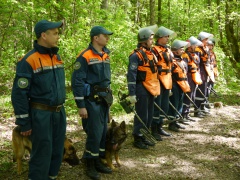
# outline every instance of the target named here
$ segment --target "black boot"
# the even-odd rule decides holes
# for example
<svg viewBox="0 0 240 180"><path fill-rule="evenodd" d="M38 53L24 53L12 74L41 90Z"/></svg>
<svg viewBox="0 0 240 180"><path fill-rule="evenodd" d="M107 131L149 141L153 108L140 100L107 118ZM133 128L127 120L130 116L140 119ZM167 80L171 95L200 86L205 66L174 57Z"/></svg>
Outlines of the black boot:
<svg viewBox="0 0 240 180"><path fill-rule="evenodd" d="M107 167L101 162L100 158L96 158L98 159L95 159L95 167L97 171L103 173L107 174L111 174L112 173L112 169L108 167Z"/></svg>
<svg viewBox="0 0 240 180"><path fill-rule="evenodd" d="M155 143L148 140L146 137L142 136L142 142L147 145L150 146L155 146Z"/></svg>
<svg viewBox="0 0 240 180"><path fill-rule="evenodd" d="M179 132L179 128L177 128L176 123L177 122L173 122L169 124L168 129L172 131Z"/></svg>
<svg viewBox="0 0 240 180"><path fill-rule="evenodd" d="M152 123L151 128L151 133L154 138L158 141L162 141L162 139L159 133L158 132L158 126L159 128L158 124L154 123Z"/></svg>
<svg viewBox="0 0 240 180"><path fill-rule="evenodd" d="M189 114L190 113L187 113L183 115L183 118L190 121L195 122L197 120L192 119Z"/></svg>
<svg viewBox="0 0 240 180"><path fill-rule="evenodd" d="M165 136L171 136L171 134L167 132L163 129L161 123L158 128L158 134Z"/></svg>
<svg viewBox="0 0 240 180"><path fill-rule="evenodd" d="M200 108L202 113L206 115L209 115L210 113L210 109L207 109L205 106L205 104L201 104L201 108Z"/></svg>
<svg viewBox="0 0 240 180"><path fill-rule="evenodd" d="M194 112L194 117L203 118L204 116L201 112L196 110L198 112Z"/></svg>
<svg viewBox="0 0 240 180"><path fill-rule="evenodd" d="M92 179L93 180L99 180L100 178L100 174L96 171L95 167L95 163L94 159L86 159L86 175Z"/></svg>
<svg viewBox="0 0 240 180"><path fill-rule="evenodd" d="M211 107L209 103L204 106L208 109L211 109Z"/></svg>
<svg viewBox="0 0 240 180"><path fill-rule="evenodd" d="M185 125L189 125L188 121L189 123L189 121L183 118L184 119L180 119L178 122Z"/></svg>
<svg viewBox="0 0 240 180"><path fill-rule="evenodd" d="M133 145L137 148L142 149L148 149L148 145L147 145L144 143L143 142L142 136L140 136L134 135L134 141Z"/></svg>
<svg viewBox="0 0 240 180"><path fill-rule="evenodd" d="M181 124L176 123L175 126L179 129L187 129L185 127L180 125Z"/></svg>

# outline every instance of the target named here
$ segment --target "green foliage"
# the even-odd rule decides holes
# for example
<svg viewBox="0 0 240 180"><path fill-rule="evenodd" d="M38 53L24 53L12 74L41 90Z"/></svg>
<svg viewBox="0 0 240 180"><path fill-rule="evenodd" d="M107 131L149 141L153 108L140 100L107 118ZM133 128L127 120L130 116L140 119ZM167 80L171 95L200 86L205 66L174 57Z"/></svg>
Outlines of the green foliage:
<svg viewBox="0 0 240 180"><path fill-rule="evenodd" d="M0 91L2 94L10 97L11 87L14 76L16 61L31 49L35 36L33 32L35 23L41 19L46 19L54 21L64 20L65 24L61 31L61 37L59 45L60 49L60 54L65 63L66 75L66 85L68 92L66 104L67 112L71 114L76 113L76 107L71 90L71 76L73 69L73 64L80 51L86 48L90 41L89 33L92 26L97 25L101 25L114 32L109 42L108 47L111 51L112 87L115 100L111 109L112 113L122 113L122 109L117 102L117 94L120 88L126 89L127 84L126 77L128 57L137 44L137 32L140 27L149 26L149 2L141 0L123 1L125 0L113 1L108 1L108 6L106 10L101 8L101 1L88 1L80 0L76 1L56 0L45 1L41 0L25 1L20 1L8 0L0 3L0 13L1 17L0 24L0 74L1 78L0 87ZM173 0L171 1L162 1L161 16L161 23L157 26L165 26L177 32L177 38L183 40L187 39L192 35L196 37L200 31L204 31L213 33L220 43L227 44L228 42L224 32L226 23L226 3L222 0L218 6L216 1L207 1L203 3L196 1ZM239 82L236 77L240 67L239 62L233 66L228 57L225 56L221 49L217 46L216 51L219 61L218 60L219 69L221 74L215 87L222 93L237 92ZM239 19L239 2L233 1L228 21L235 21L235 32L239 32L236 19ZM222 33L222 39L220 39L220 33ZM12 105L4 103L8 107ZM158 17L156 15L156 23ZM156 11L157 5L156 0Z"/></svg>

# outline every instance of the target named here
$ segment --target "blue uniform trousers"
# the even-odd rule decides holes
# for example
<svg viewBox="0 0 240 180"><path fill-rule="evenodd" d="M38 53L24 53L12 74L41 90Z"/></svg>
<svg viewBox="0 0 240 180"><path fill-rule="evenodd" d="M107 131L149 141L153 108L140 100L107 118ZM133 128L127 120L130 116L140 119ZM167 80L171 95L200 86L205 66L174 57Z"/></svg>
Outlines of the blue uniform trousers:
<svg viewBox="0 0 240 180"><path fill-rule="evenodd" d="M135 110L136 112L143 122L147 127L149 129L151 125L153 116L154 96L149 93L145 95L137 95L137 101L135 105ZM133 134L133 135L140 136L142 135L140 131L141 128L145 129L144 125L138 120L136 116L134 116Z"/></svg>
<svg viewBox="0 0 240 180"><path fill-rule="evenodd" d="M64 149L64 143L66 131L66 116L64 107L62 107L60 112L54 112L35 109L31 109L32 129L32 133L31 137L32 143L32 149L30 157L29 166L29 179L34 180L48 180L48 177L51 176L55 177L58 174L62 160Z"/></svg>
<svg viewBox="0 0 240 180"><path fill-rule="evenodd" d="M170 90L165 88L162 84L161 82L160 84L160 91L161 89L160 95L155 98L155 102L166 114L168 113L169 105L169 96ZM161 126L163 125L163 120L165 117L163 113L155 106L154 105L154 109L153 122L151 123L158 124Z"/></svg>
<svg viewBox="0 0 240 180"><path fill-rule="evenodd" d="M169 100L175 108L174 110L171 106L169 106L169 110L168 113L169 117L173 120L175 117L176 119L177 114L176 109L179 113L181 111L182 107L184 94L182 90L179 85L175 82L173 82L172 93L173 93L172 96L169 97Z"/></svg>
<svg viewBox="0 0 240 180"><path fill-rule="evenodd" d="M211 91L211 90L214 86L214 82L210 80L207 85L207 92L206 97L209 98Z"/></svg>
<svg viewBox="0 0 240 180"><path fill-rule="evenodd" d="M108 115L109 110L108 106L104 103L103 102L97 103L88 99L86 101L85 99L85 104L88 114L88 118L86 119L82 119L82 122L83 128L87 135L85 147L85 151L83 155L83 158L95 158L104 157L105 155L105 145L107 129Z"/></svg>
<svg viewBox="0 0 240 180"><path fill-rule="evenodd" d="M191 92L188 92L186 93L192 100L194 102L196 94L197 87L193 80L192 79L188 77L188 82L190 86ZM191 102L189 98L185 95L184 96L183 101L183 105L182 114L189 114L190 112L190 106Z"/></svg>
<svg viewBox="0 0 240 180"><path fill-rule="evenodd" d="M206 71L204 65L202 65L200 66L200 70L201 78L203 83L197 87L201 90L201 93L198 89L196 90L195 103L199 109L200 105L201 107L201 103L204 103L206 99L205 99L207 92L207 84L208 76Z"/></svg>

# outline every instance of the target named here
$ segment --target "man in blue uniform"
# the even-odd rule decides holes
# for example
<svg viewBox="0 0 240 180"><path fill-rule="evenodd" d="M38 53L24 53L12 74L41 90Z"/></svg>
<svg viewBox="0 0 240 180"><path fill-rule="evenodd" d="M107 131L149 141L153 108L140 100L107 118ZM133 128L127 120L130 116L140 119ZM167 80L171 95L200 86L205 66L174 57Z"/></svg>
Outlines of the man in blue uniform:
<svg viewBox="0 0 240 180"><path fill-rule="evenodd" d="M61 165L64 148L64 143L66 128L66 119L65 110L63 104L65 101L65 76L63 62L58 54L58 49L57 45L59 38L59 33L58 28L62 26L63 22L52 22L45 20L41 20L36 25L34 29L37 39L34 43L34 48L26 54L23 58L18 61L16 69L16 74L13 85L11 98L16 118L16 123L21 129L21 134L24 136L31 136L32 148L29 165L29 179L34 180L41 180L56 179Z"/></svg>
<svg viewBox="0 0 240 180"><path fill-rule="evenodd" d="M87 135L84 154L83 153L83 158L86 162L86 168L87 166L86 174L92 179L100 179L100 174L97 172L107 173L111 173L112 171L101 163L100 158L105 156L105 146L107 127L109 107L112 103L112 95L110 87L111 80L110 61L109 55L110 51L106 47L108 41L113 33L107 30L101 26L94 26L91 30L90 34L91 42L87 49L83 50L78 56L75 63L74 68L75 69L72 76L72 85L74 97L78 108L79 108L79 114L82 119L83 128Z"/></svg>

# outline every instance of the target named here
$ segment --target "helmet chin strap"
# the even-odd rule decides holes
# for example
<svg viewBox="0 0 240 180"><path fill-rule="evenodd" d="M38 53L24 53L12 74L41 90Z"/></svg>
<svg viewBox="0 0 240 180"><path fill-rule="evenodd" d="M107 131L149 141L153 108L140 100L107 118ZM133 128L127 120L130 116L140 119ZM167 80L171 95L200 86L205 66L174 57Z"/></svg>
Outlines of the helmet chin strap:
<svg viewBox="0 0 240 180"><path fill-rule="evenodd" d="M147 44L148 43L144 42L140 45L143 45L141 46L148 50L150 50L150 49Z"/></svg>

